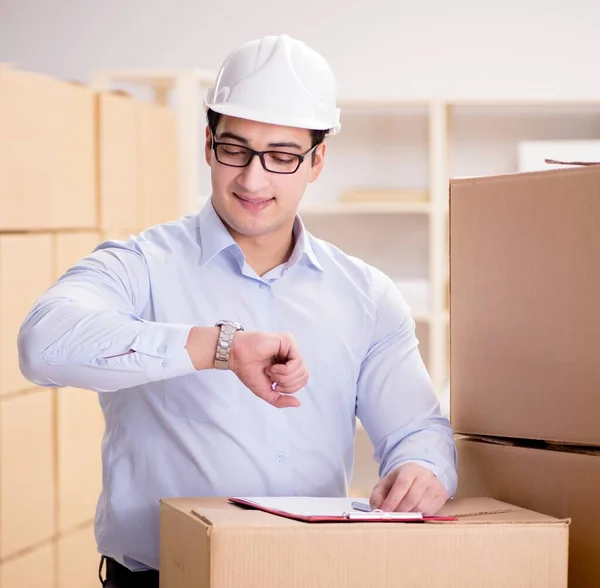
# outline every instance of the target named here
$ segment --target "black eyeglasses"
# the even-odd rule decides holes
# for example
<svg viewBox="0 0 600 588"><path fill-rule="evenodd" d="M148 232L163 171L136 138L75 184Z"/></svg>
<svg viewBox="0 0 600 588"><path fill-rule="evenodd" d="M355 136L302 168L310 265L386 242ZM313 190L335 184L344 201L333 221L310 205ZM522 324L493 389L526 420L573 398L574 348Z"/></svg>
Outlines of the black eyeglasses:
<svg viewBox="0 0 600 588"><path fill-rule="evenodd" d="M224 165L234 167L245 167L249 165L256 155L258 156L264 169L269 172L281 174L292 174L296 172L307 156L311 154L320 144L315 145L310 149L304 153L298 154L279 151L258 151L237 144L218 142L213 140L213 148L217 161Z"/></svg>

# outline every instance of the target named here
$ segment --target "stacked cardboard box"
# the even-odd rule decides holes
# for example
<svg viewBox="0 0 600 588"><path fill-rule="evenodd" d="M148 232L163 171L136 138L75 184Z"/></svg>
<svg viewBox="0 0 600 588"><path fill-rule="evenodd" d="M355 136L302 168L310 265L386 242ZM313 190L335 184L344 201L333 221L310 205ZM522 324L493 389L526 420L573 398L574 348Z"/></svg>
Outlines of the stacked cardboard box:
<svg viewBox="0 0 600 588"><path fill-rule="evenodd" d="M138 102L119 94L96 94L84 85L70 83L0 65L0 261L0 587L29 586L56 588L96 586L98 561L92 527L101 479L100 446L104 423L95 393L66 388L57 390L39 388L21 377L16 344L18 328L38 296L69 268L92 251L102 239L125 237L150 225L179 217L176 176L175 129L173 113L165 107Z"/></svg>
<svg viewBox="0 0 600 588"><path fill-rule="evenodd" d="M393 588L401 586L405 588L501 588L522 586L532 588L565 588L567 580L568 522L511 506L491 499L477 498L448 502L439 514L456 516L458 521L435 524L343 522L310 523L238 507L221 498L181 498L163 500L161 506L161 537L160 558L161 584L173 588L234 588L249 587L272 588L362 588L366 587Z"/></svg>
<svg viewBox="0 0 600 588"><path fill-rule="evenodd" d="M557 517L572 517L569 580L572 587L583 588L600 586L600 509L597 498L600 482L600 430L596 421L600 410L600 314L597 309L600 288L600 166L452 181L450 199L451 255L451 417L459 450L459 496L487 495Z"/></svg>

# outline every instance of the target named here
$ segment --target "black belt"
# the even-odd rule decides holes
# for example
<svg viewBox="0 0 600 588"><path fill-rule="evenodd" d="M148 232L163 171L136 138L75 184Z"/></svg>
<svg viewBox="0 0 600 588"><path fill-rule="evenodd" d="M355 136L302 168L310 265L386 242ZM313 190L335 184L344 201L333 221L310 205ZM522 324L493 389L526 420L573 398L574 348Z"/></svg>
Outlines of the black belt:
<svg viewBox="0 0 600 588"><path fill-rule="evenodd" d="M106 588L159 588L159 572L156 570L150 570L134 572L130 570L113 559L103 556L100 561L99 576L102 586ZM102 580L102 568L105 561L106 563L106 578Z"/></svg>

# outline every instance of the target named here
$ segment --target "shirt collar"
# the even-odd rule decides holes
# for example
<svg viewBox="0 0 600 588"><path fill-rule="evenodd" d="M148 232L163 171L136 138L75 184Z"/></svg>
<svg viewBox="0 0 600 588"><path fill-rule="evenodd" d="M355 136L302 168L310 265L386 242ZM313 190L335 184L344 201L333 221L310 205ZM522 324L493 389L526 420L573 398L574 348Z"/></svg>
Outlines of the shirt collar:
<svg viewBox="0 0 600 588"><path fill-rule="evenodd" d="M226 250L232 250L234 254L241 262L244 258L243 253L214 209L210 198L198 215L198 238L201 250L200 257L200 265L207 265L215 256ZM297 214L294 222L293 235L296 244L285 267L289 268L306 258L310 265L319 271L324 271L312 247L310 236L299 216Z"/></svg>
<svg viewBox="0 0 600 588"><path fill-rule="evenodd" d="M314 268L319 271L324 271L312 247L310 235L306 229L299 215L297 214L294 222L293 237L294 235L295 245L287 265L290 267L299 262L304 256Z"/></svg>

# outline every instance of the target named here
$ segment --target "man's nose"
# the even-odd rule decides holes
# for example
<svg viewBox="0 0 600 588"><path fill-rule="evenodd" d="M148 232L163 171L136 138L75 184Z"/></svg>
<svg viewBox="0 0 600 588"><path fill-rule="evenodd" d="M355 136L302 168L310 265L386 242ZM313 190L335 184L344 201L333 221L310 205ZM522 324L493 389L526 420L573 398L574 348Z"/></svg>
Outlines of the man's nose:
<svg viewBox="0 0 600 588"><path fill-rule="evenodd" d="M243 168L238 180L241 186L246 190L250 192L257 192L269 186L270 182L270 173L264 169L258 155L255 155L249 165Z"/></svg>

